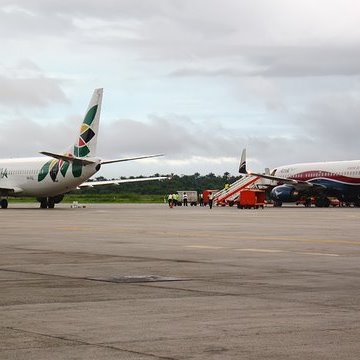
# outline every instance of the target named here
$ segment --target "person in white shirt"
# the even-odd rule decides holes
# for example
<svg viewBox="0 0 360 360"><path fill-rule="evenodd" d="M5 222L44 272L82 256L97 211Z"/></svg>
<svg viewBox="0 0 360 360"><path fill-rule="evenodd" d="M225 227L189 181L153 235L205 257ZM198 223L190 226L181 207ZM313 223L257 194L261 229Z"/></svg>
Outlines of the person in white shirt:
<svg viewBox="0 0 360 360"><path fill-rule="evenodd" d="M168 196L168 203L170 208L174 207L173 206L173 196L174 195L170 194Z"/></svg>
<svg viewBox="0 0 360 360"><path fill-rule="evenodd" d="M184 192L183 195L183 204L184 206L188 206L188 196L186 192Z"/></svg>
<svg viewBox="0 0 360 360"><path fill-rule="evenodd" d="M209 192L208 196L208 200L209 208L212 209L213 201L213 196L212 192Z"/></svg>

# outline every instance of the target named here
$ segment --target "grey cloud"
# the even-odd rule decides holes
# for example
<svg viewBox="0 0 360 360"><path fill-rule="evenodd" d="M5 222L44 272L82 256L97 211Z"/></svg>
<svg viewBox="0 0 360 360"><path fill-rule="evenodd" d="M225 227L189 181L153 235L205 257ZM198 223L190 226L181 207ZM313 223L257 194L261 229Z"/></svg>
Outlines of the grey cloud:
<svg viewBox="0 0 360 360"><path fill-rule="evenodd" d="M27 107L29 106L34 107L42 107L46 106L50 103L58 102L63 103L68 101L67 97L60 87L58 80L39 75L34 77L26 78L11 78L0 75L0 104L5 107L15 107L19 105Z"/></svg>
<svg viewBox="0 0 360 360"><path fill-rule="evenodd" d="M16 1L2 1L0 16L0 33L7 37L17 34L21 36L30 36L34 34L44 37L51 35L60 38L71 31L72 35L67 41L79 42L85 41L96 46L106 46L115 53L121 48L128 47L134 50L142 60L175 60L178 64L172 75L181 76L318 76L359 74L359 66L356 60L360 52L359 35L356 14L359 10L356 1L332 2L318 1L316 7L309 6L310 2L302 1L289 2L279 0L271 2L265 1L220 1L154 0L106 0L102 2L79 0L69 2L59 1L20 0ZM340 17L337 26L328 27L336 16ZM26 9L26 11L4 11L10 8ZM324 7L323 18L315 10ZM76 21L78 19L87 24L83 29ZM344 15L348 15L348 22L340 21ZM240 66L227 64L229 59ZM216 63L206 66L209 59ZM241 66L243 60L249 68ZM128 25L133 20L136 24ZM312 30L316 30L315 36Z"/></svg>
<svg viewBox="0 0 360 360"><path fill-rule="evenodd" d="M360 53L360 42L359 46L345 47L340 47L336 46L332 47L327 46L321 47L275 47L251 48L247 47L238 49L237 64L228 67L210 63L203 66L194 65L181 68L173 71L168 75L178 77L227 77L231 78L238 77L306 77L329 76L349 76L360 75L360 64L358 60Z"/></svg>
<svg viewBox="0 0 360 360"><path fill-rule="evenodd" d="M254 161L254 165L259 164L271 167L287 164L303 162L346 160L360 159L359 143L358 138L358 131L360 119L360 93L355 94L331 94L319 96L310 103L305 109L298 113L293 113L287 120L296 126L291 133L282 133L281 130L274 136L265 137L261 139L256 137L250 138L246 141L249 145L248 157L253 157Z"/></svg>
<svg viewBox="0 0 360 360"><path fill-rule="evenodd" d="M102 124L101 129L101 136L106 139L106 143L100 140L99 149L105 155L109 157L115 154L124 154L153 153L182 154L186 156L194 150L199 151L205 145L199 139L194 126L188 118L173 115L172 117L164 118L165 117L152 116L149 122L145 124L141 122L133 120L117 120L108 125Z"/></svg>
<svg viewBox="0 0 360 360"><path fill-rule="evenodd" d="M53 13L49 16L39 13L33 8L29 7L27 11L21 11L21 7L14 7L18 10L5 11L3 5L0 9L0 37L6 40L16 38L21 40L30 38L34 41L34 36L37 37L50 38L50 36L60 36L68 33L74 29L71 18L62 17Z"/></svg>
<svg viewBox="0 0 360 360"><path fill-rule="evenodd" d="M107 158L159 153L166 153L166 160L187 160L195 156L209 159L226 158L235 158L236 165L243 147L248 147L249 162L252 169L261 170L266 167L273 167L289 163L319 161L343 160L359 158L358 143L358 137L355 130L359 121L360 109L355 100L345 102L339 106L339 102L330 97L315 102L304 112L291 119L284 119L297 125L292 132L282 130L281 124L277 133L270 135L257 135L255 131L248 132L232 129L225 125L219 126L215 123L204 127L195 123L189 118L176 115L166 116L151 116L146 124L135 120L119 120L109 123L103 122L100 126L98 155ZM62 130L58 130L57 149L66 147L69 142ZM74 119L70 124L66 122L67 134L76 134L77 128L74 128ZM226 171L227 163L217 167L219 171ZM201 168L205 165L195 163L191 165L195 172L197 166ZM46 127L38 133L45 133L50 130ZM187 174L188 164L181 171ZM50 131L56 131L54 125Z"/></svg>
<svg viewBox="0 0 360 360"><path fill-rule="evenodd" d="M77 129L74 129L68 121L48 123L40 123L26 117L14 118L1 121L0 144L0 153L2 158L9 157L27 157L40 156L39 151L58 151L63 152L67 150L69 146L74 143ZM72 134L69 138L69 134Z"/></svg>
<svg viewBox="0 0 360 360"><path fill-rule="evenodd" d="M69 2L58 0L46 1L48 0L27 0L7 1L3 0L0 4L0 9L3 13L18 16L29 16L45 18L47 17L63 19L83 18L102 19L148 19L154 16L163 16L167 14L171 14L172 10L181 7L181 1L172 1L171 3L166 0L149 0L145 1L141 0L104 0L100 3L96 1L76 0Z"/></svg>
<svg viewBox="0 0 360 360"><path fill-rule="evenodd" d="M360 54L360 43L351 47L343 46L335 46L331 47L327 46L319 47L294 47L274 48L261 56L252 56L251 59L257 64L263 67L264 70L256 71L251 75L262 76L292 77L315 76L351 76L360 74L360 65L357 59Z"/></svg>
<svg viewBox="0 0 360 360"><path fill-rule="evenodd" d="M172 123L164 119L158 119L148 124L144 124L131 120L113 122L110 127L101 128L99 155L109 158L120 156L160 153L167 154L158 163L148 165L140 164L126 165L125 173L137 173L137 166L149 175L154 168L153 172L171 173L171 172L188 174L198 171L202 173L212 171L220 174L228 170L235 175L243 146L248 148L248 165L251 170L261 171L266 167L274 167L285 164L310 161L316 161L344 159L345 154L340 154L336 147L340 145L329 142L326 136L313 137L303 134L286 135L281 132L273 136L258 136L241 132L229 131L225 129L223 133L215 132L214 128L204 129L197 133L195 129L189 129L186 124L181 125ZM221 162L225 158L230 160ZM215 160L221 161L218 164Z"/></svg>
<svg viewBox="0 0 360 360"><path fill-rule="evenodd" d="M278 141L285 142L282 132L277 137L271 136L255 136L251 133L235 129L220 122L214 122L201 125L194 122L189 118L176 115L167 116L151 116L147 123L134 120L119 120L106 124L101 125L98 151L101 156L112 157L119 155L162 153L166 153L170 159L183 160L196 156L207 158L214 158L236 157L241 154L242 147L249 143L254 144L260 149L264 148L264 144L269 147L272 147L279 142L272 139L281 139Z"/></svg>
<svg viewBox="0 0 360 360"><path fill-rule="evenodd" d="M323 95L311 103L304 113L299 118L300 121L298 125L302 128L302 131L310 135L319 146L327 149L327 153L335 159L344 159L349 156L353 158L360 158L358 129L360 122L360 93L348 94L335 94Z"/></svg>
<svg viewBox="0 0 360 360"><path fill-rule="evenodd" d="M172 116L168 117L152 116L146 124L133 120L118 120L107 124L103 122L100 127L98 142L98 155L104 158L111 158L159 153L165 153L166 157L162 158L156 163L145 164L139 162L119 167L119 171L113 170L120 175L130 175L149 174L157 172L168 173L193 173L197 171L204 173L212 171L220 174L227 171L235 174L242 148L248 147L248 165L250 170L262 171L265 167L274 167L285 164L310 161L339 160L348 159L358 157L358 142L355 130L351 135L351 131L356 125L356 119L360 109L356 106L346 113L349 129L344 130L339 122L342 112L340 108L332 118L333 107L328 108L320 103L313 105L318 109L314 118L314 110L302 115L299 126L304 128L303 133L285 134L279 131L277 135L267 136L258 136L253 133L246 133L224 128L219 132L215 124L208 128L202 128L195 124L188 118ZM75 120L74 118L53 123L38 123L25 118L14 119L10 122L3 121L0 136L0 151L2 157L25 156L36 156L39 151L65 151L76 139L78 128L75 124L80 123L81 115ZM234 160L217 163L213 160L226 158ZM319 116L323 120L320 125L312 125ZM184 162L177 165L178 160Z"/></svg>

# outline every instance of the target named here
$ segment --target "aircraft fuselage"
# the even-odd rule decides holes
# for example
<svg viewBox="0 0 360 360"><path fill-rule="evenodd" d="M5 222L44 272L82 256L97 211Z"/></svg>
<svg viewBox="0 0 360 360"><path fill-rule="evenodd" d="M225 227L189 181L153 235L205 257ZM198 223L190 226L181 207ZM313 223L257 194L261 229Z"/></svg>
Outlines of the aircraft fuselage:
<svg viewBox="0 0 360 360"><path fill-rule="evenodd" d="M305 163L289 165L278 167L272 171L272 175L288 179L307 182L323 187L325 194L329 196L335 196L345 200L358 200L360 195L360 160L355 160L351 161L322 162L310 163Z"/></svg>
<svg viewBox="0 0 360 360"><path fill-rule="evenodd" d="M59 195L74 189L95 174L100 168L100 159L92 159L96 162L92 164L85 165L74 162L72 163L65 161L54 159L48 159L44 157L36 158L0 159L0 195L23 196L48 197Z"/></svg>

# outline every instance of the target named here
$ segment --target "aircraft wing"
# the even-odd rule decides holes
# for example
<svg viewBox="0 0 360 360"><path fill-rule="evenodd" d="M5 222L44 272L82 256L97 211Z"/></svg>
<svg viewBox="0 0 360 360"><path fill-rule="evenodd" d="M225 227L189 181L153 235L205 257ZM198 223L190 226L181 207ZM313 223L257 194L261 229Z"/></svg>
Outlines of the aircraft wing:
<svg viewBox="0 0 360 360"><path fill-rule="evenodd" d="M270 180L280 182L284 184L292 185L295 188L299 190L301 189L312 188L316 187L324 189L324 186L319 184L313 183L306 181L292 179L274 176L266 174L249 173L250 175L257 176Z"/></svg>
<svg viewBox="0 0 360 360"><path fill-rule="evenodd" d="M102 159L101 164L106 164L120 162L136 160L142 159L151 158L162 156L164 156L164 154L156 154L154 155L149 155L136 157L126 158L117 159L107 160L103 160Z"/></svg>
<svg viewBox="0 0 360 360"><path fill-rule="evenodd" d="M91 187L105 185L118 185L122 183L136 182L149 181L158 180L169 179L169 177L147 177L149 178L144 178L124 179L113 180L97 181L88 181L83 183L78 186L80 188L87 187Z"/></svg>
<svg viewBox="0 0 360 360"><path fill-rule="evenodd" d="M260 176L258 177L264 178L269 180L281 182L289 184L297 184L300 182L298 181L293 179L284 178L282 177L278 177L266 174L260 174L251 172L251 173L248 174L254 176ZM304 181L299 181L301 182L303 182Z"/></svg>

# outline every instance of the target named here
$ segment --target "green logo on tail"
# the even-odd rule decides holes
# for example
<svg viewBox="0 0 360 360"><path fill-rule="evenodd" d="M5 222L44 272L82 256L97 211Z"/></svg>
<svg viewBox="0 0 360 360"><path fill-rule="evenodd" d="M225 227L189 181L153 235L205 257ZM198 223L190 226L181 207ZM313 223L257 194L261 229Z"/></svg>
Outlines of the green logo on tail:
<svg viewBox="0 0 360 360"><path fill-rule="evenodd" d="M95 117L97 111L98 105L95 105L88 111L81 126L80 131L80 135L78 141L76 145L74 145L74 155L77 157L83 157L87 156L90 152L90 150L88 146L87 145L88 143L95 135L94 131L91 129L91 125Z"/></svg>

